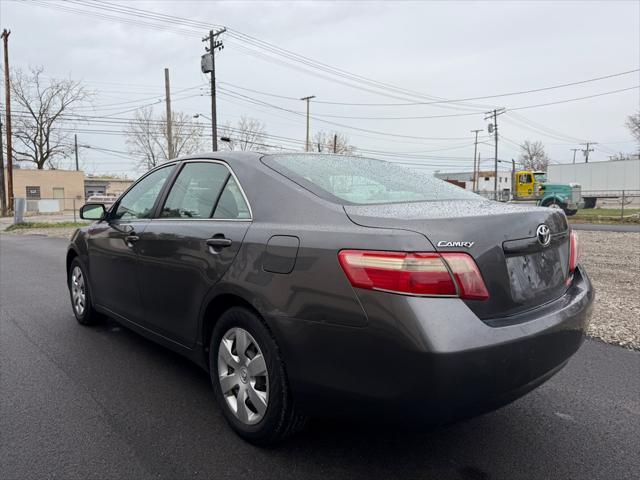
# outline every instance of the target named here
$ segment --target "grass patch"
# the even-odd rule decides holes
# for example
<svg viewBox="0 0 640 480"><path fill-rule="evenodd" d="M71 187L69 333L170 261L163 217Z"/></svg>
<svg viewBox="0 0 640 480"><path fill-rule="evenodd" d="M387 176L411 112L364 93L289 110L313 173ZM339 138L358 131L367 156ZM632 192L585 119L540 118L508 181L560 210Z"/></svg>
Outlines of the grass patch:
<svg viewBox="0 0 640 480"><path fill-rule="evenodd" d="M619 218L622 212L621 208L596 208L592 209L579 209L575 216L584 216L595 217L600 216L615 217ZM624 216L636 214L640 214L640 209L636 208L624 208Z"/></svg>
<svg viewBox="0 0 640 480"><path fill-rule="evenodd" d="M597 208L593 209L581 209L574 215L569 218L572 223L616 224L629 223L634 224L640 224L640 209L636 208L625 208L624 212L619 208ZM621 213L624 213L624 218L621 218Z"/></svg>
<svg viewBox="0 0 640 480"><path fill-rule="evenodd" d="M33 229L56 228L77 228L89 225L89 223L85 222L25 222L23 223L13 224L7 227L6 231L20 230L25 229Z"/></svg>

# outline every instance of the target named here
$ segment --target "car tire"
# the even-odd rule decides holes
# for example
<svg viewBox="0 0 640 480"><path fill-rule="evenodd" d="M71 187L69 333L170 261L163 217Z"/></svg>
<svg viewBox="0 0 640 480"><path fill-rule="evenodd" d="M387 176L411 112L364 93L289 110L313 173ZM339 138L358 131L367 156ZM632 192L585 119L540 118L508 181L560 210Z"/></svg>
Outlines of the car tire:
<svg viewBox="0 0 640 480"><path fill-rule="evenodd" d="M94 309L91 299L90 288L86 273L86 269L78 257L72 259L68 274L68 285L73 312L76 319L80 324L85 326L94 325L100 322L104 317Z"/></svg>
<svg viewBox="0 0 640 480"><path fill-rule="evenodd" d="M565 213L568 216L572 216L576 214L578 210L576 209L567 209L566 208Z"/></svg>
<svg viewBox="0 0 640 480"><path fill-rule="evenodd" d="M229 425L240 437L254 444L265 445L277 442L303 428L306 418L297 411L289 388L284 364L277 345L272 335L260 317L248 309L240 307L232 307L223 313L217 321L211 336L209 362L211 380L217 401Z"/></svg>

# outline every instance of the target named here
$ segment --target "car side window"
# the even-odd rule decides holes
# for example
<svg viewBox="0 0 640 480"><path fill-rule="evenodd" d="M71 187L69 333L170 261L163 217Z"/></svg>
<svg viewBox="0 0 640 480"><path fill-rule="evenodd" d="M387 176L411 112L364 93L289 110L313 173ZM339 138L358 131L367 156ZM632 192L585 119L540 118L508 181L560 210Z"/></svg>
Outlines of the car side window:
<svg viewBox="0 0 640 480"><path fill-rule="evenodd" d="M224 165L216 163L195 162L185 164L172 187L161 213L161 217L168 218L202 219L211 218L216 202L225 183L230 175L229 171Z"/></svg>
<svg viewBox="0 0 640 480"><path fill-rule="evenodd" d="M213 218L218 219L236 219L238 220L251 218L251 213L238 184L233 176L230 176L220 197L214 213Z"/></svg>
<svg viewBox="0 0 640 480"><path fill-rule="evenodd" d="M119 202L113 218L125 220L149 218L153 215L153 206L165 183L173 171L174 164L157 170L146 176L133 186L122 198Z"/></svg>

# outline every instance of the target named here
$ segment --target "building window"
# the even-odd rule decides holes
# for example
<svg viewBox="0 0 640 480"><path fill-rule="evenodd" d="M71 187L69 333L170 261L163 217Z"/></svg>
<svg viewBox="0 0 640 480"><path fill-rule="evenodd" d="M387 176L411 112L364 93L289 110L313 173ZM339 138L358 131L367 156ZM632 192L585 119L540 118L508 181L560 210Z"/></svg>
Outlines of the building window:
<svg viewBox="0 0 640 480"><path fill-rule="evenodd" d="M40 186L26 186L26 198L29 199L39 199L41 198L40 193Z"/></svg>
<svg viewBox="0 0 640 480"><path fill-rule="evenodd" d="M490 177L484 177L485 182L486 181L489 181Z"/></svg>

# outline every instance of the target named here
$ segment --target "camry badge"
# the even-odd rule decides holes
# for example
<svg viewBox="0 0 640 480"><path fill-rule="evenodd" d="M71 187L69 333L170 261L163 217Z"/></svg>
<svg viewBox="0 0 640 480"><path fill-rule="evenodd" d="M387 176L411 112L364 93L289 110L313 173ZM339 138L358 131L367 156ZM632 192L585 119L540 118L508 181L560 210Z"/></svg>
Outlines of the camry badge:
<svg viewBox="0 0 640 480"><path fill-rule="evenodd" d="M549 227L545 224L540 224L537 228L536 232L536 236L538 241L540 245L545 246L549 245L551 241L551 236Z"/></svg>
<svg viewBox="0 0 640 480"><path fill-rule="evenodd" d="M439 241L437 244L438 247L458 247L471 248L474 244L476 242L460 241Z"/></svg>

